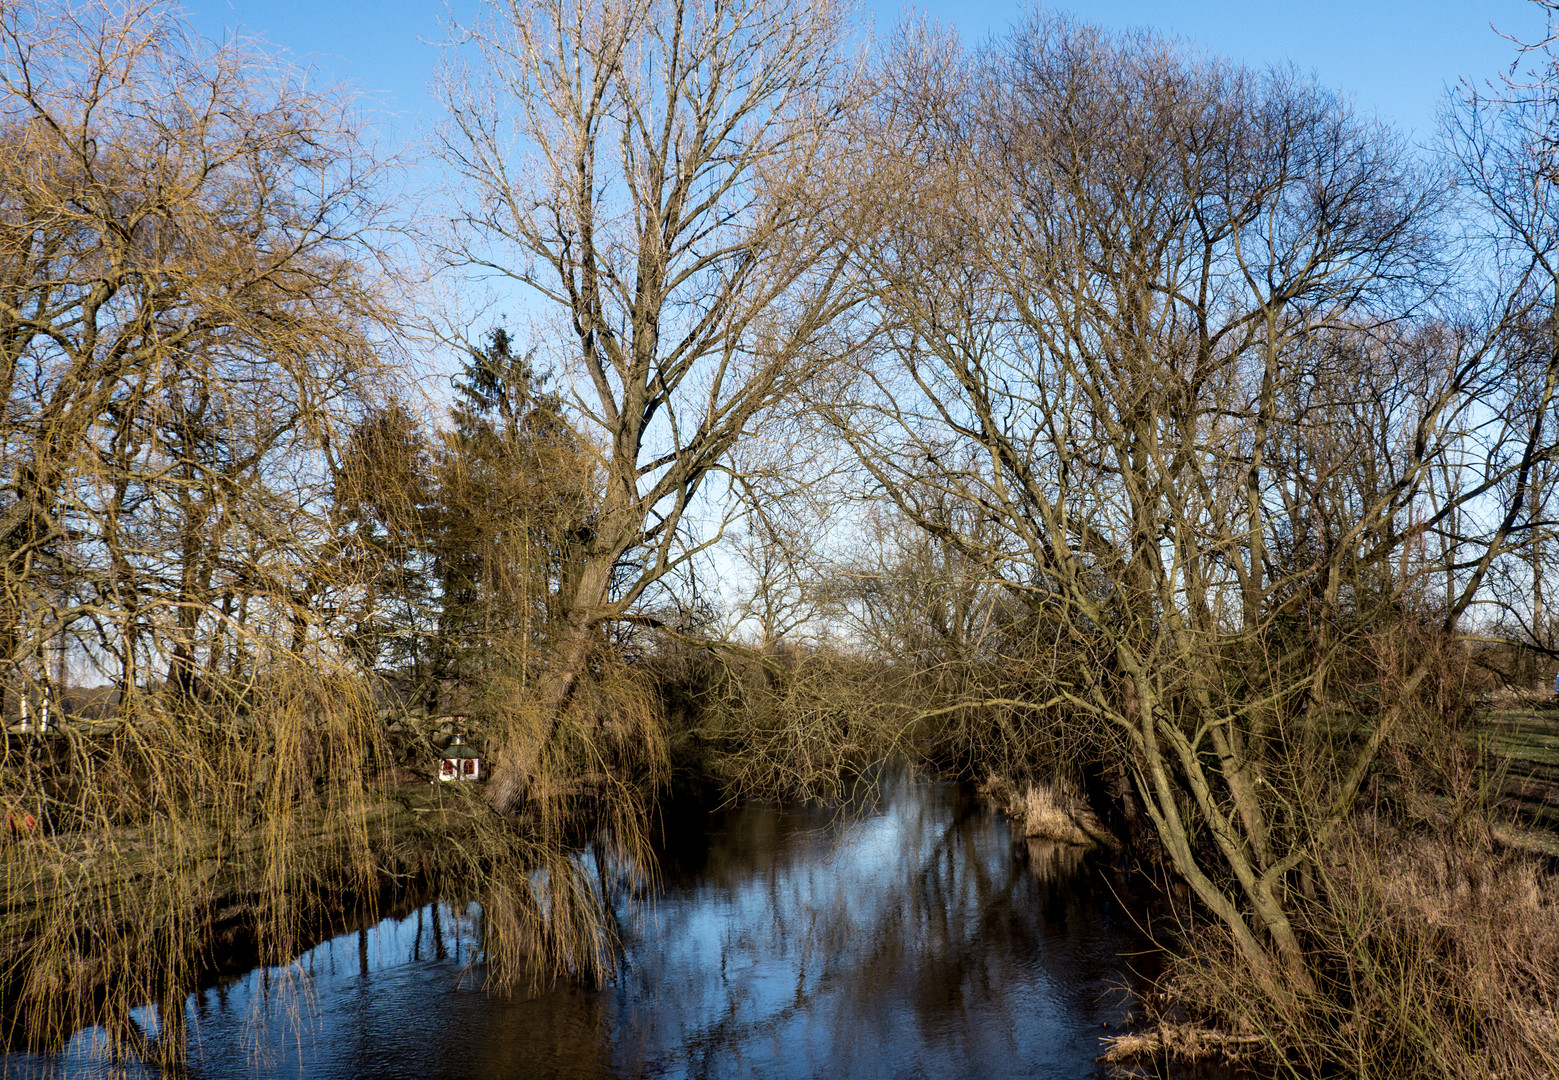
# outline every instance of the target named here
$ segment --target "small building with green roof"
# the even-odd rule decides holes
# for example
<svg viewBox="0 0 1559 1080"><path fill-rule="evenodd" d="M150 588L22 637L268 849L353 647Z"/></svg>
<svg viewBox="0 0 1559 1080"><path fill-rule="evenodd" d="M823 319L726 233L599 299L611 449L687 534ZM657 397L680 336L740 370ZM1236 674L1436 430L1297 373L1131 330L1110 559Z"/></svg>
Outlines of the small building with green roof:
<svg viewBox="0 0 1559 1080"><path fill-rule="evenodd" d="M456 733L442 754L439 761L438 780L443 781L476 781L481 779L481 758L477 751L465 743L462 737Z"/></svg>

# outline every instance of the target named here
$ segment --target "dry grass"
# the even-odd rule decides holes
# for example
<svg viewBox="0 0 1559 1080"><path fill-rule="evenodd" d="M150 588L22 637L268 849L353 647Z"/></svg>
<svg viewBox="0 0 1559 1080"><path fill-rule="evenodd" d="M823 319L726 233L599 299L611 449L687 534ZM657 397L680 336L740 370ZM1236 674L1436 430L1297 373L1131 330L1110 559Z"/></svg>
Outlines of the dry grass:
<svg viewBox="0 0 1559 1080"><path fill-rule="evenodd" d="M1237 1062L1250 1050L1260 1050L1266 1043L1260 1035L1233 1035L1208 1028L1185 1024L1173 1024L1161 1022L1156 1027L1139 1032L1107 1037L1103 1040L1107 1050L1098 1059L1105 1064L1128 1065L1146 1060L1194 1062L1212 1059Z"/></svg>
<svg viewBox="0 0 1559 1080"><path fill-rule="evenodd" d="M1362 1078L1422 1077L1449 1080L1500 1080L1559 1075L1559 878L1535 860L1500 852L1473 830L1416 832L1366 816L1327 852L1318 869L1315 899L1296 901L1299 925L1321 983L1314 995L1258 986L1243 972L1231 949L1218 946L1210 932L1190 939L1195 947L1177 962L1157 1006L1164 1017L1183 1026L1209 1025L1240 1041L1242 1051L1255 1042L1267 1067L1293 1075L1344 1075Z"/></svg>
<svg viewBox="0 0 1559 1080"><path fill-rule="evenodd" d="M1082 846L1114 846L1114 840L1073 784L1065 778L1058 777L1048 781L1026 781L1021 788L992 774L981 786L981 790L1008 818L1015 833L1027 839L1045 840Z"/></svg>
<svg viewBox="0 0 1559 1080"><path fill-rule="evenodd" d="M1550 690L1524 687L1500 686L1489 689L1483 694L1483 708L1491 712L1519 711L1525 713L1535 709L1552 708L1555 702L1555 696Z"/></svg>

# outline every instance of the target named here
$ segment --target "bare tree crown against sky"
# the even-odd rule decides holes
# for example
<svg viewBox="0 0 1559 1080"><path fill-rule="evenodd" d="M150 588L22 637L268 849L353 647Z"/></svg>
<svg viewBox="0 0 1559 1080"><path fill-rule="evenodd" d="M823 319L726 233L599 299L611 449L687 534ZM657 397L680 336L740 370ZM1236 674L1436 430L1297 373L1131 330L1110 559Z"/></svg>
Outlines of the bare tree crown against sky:
<svg viewBox="0 0 1559 1080"><path fill-rule="evenodd" d="M8 6L0 16L0 388L6 425L0 445L6 488L0 535L13 622L6 634L62 632L67 622L95 625L93 655L118 658L111 675L133 685L137 666L177 655L192 663L194 623L216 620L228 634L242 629L211 609L235 577L272 580L273 596L297 600L288 617L314 623L322 595L299 582L296 559L329 532L320 504L330 476L323 454L336 423L393 384L389 291L370 243L379 168L362 147L347 98L300 89L292 71L261 53L200 43L160 4L123 7ZM217 551L224 543L250 546L245 557ZM67 583L44 599L45 577Z"/></svg>
<svg viewBox="0 0 1559 1080"><path fill-rule="evenodd" d="M974 55L936 31L911 29L884 68L874 175L879 233L863 250L884 332L856 399L830 404L878 489L1027 606L1057 646L1032 709L1058 707L1070 724L1093 718L1117 745L1170 860L1264 978L1314 985L1289 919L1294 875L1344 817L1392 727L1427 711L1415 695L1440 662L1431 646L1403 654L1382 643L1447 640L1496 559L1522 545L1531 473L1555 451L1542 419L1556 399L1553 352L1513 363L1503 331L1523 301L1496 302L1478 323L1430 313L1448 271L1439 225L1446 193L1398 137L1311 82L1206 60L1152 35L1116 37L1058 16L1038 15ZM1476 500L1481 513L1460 518L1461 564L1444 606L1430 604L1422 540ZM1369 672L1391 691L1378 716L1344 741L1330 735L1350 712L1347 683ZM1463 477L1451 496L1433 486L1447 464Z"/></svg>
<svg viewBox="0 0 1559 1080"><path fill-rule="evenodd" d="M499 806L516 805L528 757L552 737L603 623L631 616L648 589L691 555L684 529L699 489L771 404L793 398L829 357L828 329L852 302L844 275L846 235L813 198L838 162L830 152L853 74L845 44L850 28L842 5L781 0L551 0L527 4L494 1L479 20L460 31L461 48L440 83L449 115L438 142L462 201L443 255L452 268L508 282L552 312L551 335L539 341L539 357L559 370L600 452L605 486L583 562L567 599L552 661L541 679L539 728L513 739L493 784Z"/></svg>

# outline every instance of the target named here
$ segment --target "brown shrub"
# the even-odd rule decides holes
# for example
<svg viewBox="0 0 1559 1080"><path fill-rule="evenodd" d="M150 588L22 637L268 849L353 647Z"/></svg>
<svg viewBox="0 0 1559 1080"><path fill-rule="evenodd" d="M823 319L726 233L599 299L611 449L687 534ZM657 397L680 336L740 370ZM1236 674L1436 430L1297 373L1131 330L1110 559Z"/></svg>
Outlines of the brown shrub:
<svg viewBox="0 0 1559 1080"><path fill-rule="evenodd" d="M1310 1075L1503 1080L1559 1074L1559 878L1536 862L1497 850L1470 830L1430 833L1405 830L1366 816L1330 848L1317 869L1317 899L1298 902L1300 928L1322 982L1313 996L1263 990L1246 977L1232 947L1203 934L1175 965L1157 1007L1162 1014L1186 1024L1212 1020L1232 1036L1260 1035L1272 1066Z"/></svg>

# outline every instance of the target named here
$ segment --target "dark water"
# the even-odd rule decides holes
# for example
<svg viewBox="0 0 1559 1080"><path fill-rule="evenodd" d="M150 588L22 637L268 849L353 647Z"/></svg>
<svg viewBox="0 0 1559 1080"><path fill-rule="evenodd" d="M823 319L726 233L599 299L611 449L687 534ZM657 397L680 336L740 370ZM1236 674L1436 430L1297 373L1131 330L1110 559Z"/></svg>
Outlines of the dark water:
<svg viewBox="0 0 1559 1080"><path fill-rule="evenodd" d="M201 1080L252 1075L337 1078L655 1077L904 1077L1079 1078L1095 1075L1100 1036L1117 1027L1131 1007L1132 966L1152 964L1107 872L1066 847L1013 842L1004 823L952 786L902 783L888 790L876 810L842 821L827 813L754 804L678 819L669 825L661 891L650 907L628 917L626 970L604 989L561 988L532 998L487 996L472 952L472 921L439 905L321 944L288 969L260 971L189 998L190 1075ZM54 1059L12 1055L5 1074L104 1075L91 1061L92 1034L84 1033Z"/></svg>

